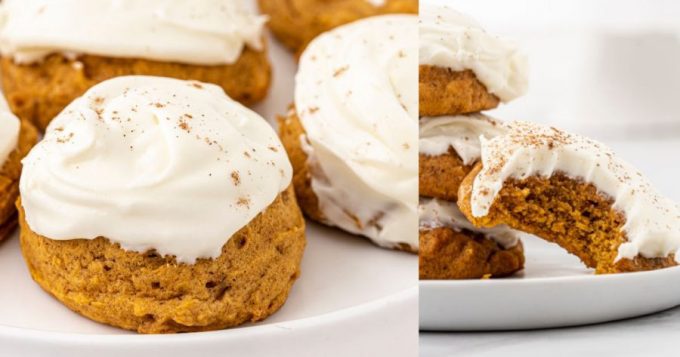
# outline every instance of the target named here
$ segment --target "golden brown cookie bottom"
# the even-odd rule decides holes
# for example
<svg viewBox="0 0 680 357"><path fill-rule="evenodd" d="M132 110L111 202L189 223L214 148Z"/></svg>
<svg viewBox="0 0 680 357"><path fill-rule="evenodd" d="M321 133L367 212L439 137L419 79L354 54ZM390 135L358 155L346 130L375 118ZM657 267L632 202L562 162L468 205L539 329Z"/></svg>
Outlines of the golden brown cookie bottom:
<svg viewBox="0 0 680 357"><path fill-rule="evenodd" d="M524 262L523 248L521 242L509 249L505 249L492 240L488 239L484 235L465 230L459 232L447 227L440 227L432 229L420 231L419 274L421 280L440 279L475 279L508 276L522 269Z"/></svg>
<svg viewBox="0 0 680 357"><path fill-rule="evenodd" d="M307 164L308 155L302 150L301 137L305 132L301 122L294 108L291 108L287 116L278 118L279 128L279 134L282 143L290 159L294 171L293 178L293 183L298 201L303 212L310 218L315 221L326 225L333 226L333 223L328 222L320 208L318 198L314 192L311 185L311 167ZM407 244L399 244L393 248L395 249L412 253L418 253L415 249ZM354 217L351 211L346 213L357 222L357 226L361 228L361 223L358 218Z"/></svg>
<svg viewBox="0 0 680 357"><path fill-rule="evenodd" d="M228 65L194 65L146 60L142 59L116 58L88 55L81 56L76 60L70 60L61 55L55 54L49 56L39 63L28 65L16 65L11 58L3 57L0 63L0 69L2 73L2 87L12 111L20 118L31 122L43 132L50 121L67 105L95 84L114 77L128 75L141 75L160 76L195 80L208 83L213 83L223 88L230 97L245 104L251 104L265 97L270 83L271 71L266 52L252 50L246 47L236 62Z"/></svg>
<svg viewBox="0 0 680 357"><path fill-rule="evenodd" d="M44 289L71 309L95 321L142 333L165 333L214 330L262 320L277 311L284 303L294 282L297 278L305 244L304 222L291 187L282 192L270 206L230 238L223 247L221 255L215 259L199 259L194 265L178 264L173 257L162 257L152 252L140 253L124 250L106 239L57 241L38 235L28 227L19 200L21 249L33 279Z"/></svg>
<svg viewBox="0 0 680 357"><path fill-rule="evenodd" d="M419 155L419 191L421 196L430 197L456 202L460 184L473 167L464 165L462 160L453 148L449 148L448 152L440 155L433 156L422 154Z"/></svg>
<svg viewBox="0 0 680 357"><path fill-rule="evenodd" d="M268 25L274 34L283 44L297 53L301 52L308 43L318 35L339 26L362 18L393 13L407 13L418 14L418 0L386 0L383 6L377 7L364 0L258 0L261 12L270 16Z"/></svg>
<svg viewBox="0 0 680 357"><path fill-rule="evenodd" d="M37 130L28 122L22 121L20 131L17 149L11 153L4 164L0 168L0 242L11 234L16 226L16 221L17 217L16 213L15 202L19 194L19 180L22 168L21 161L28 153L37 141L38 137Z"/></svg>
<svg viewBox="0 0 680 357"><path fill-rule="evenodd" d="M461 210L475 226L488 227L504 224L518 230L533 234L548 241L555 242L569 252L579 257L587 267L595 268L598 274L625 272L657 269L677 265L672 254L665 258L646 258L639 256L634 259L623 259L615 261L619 246L627 240L621 228L625 222L623 214L612 209L613 200L600 194L594 185L570 178L561 173L557 173L548 178L533 176L522 180L514 179L507 179L486 216L478 218L472 217L470 201L473 180L482 168L482 164L478 163L460 185L458 204Z"/></svg>
<svg viewBox="0 0 680 357"><path fill-rule="evenodd" d="M471 70L457 71L446 68L424 65L419 65L419 116L457 115L478 112L495 108L499 105L500 101L498 97L488 92L486 88L477 78Z"/></svg>

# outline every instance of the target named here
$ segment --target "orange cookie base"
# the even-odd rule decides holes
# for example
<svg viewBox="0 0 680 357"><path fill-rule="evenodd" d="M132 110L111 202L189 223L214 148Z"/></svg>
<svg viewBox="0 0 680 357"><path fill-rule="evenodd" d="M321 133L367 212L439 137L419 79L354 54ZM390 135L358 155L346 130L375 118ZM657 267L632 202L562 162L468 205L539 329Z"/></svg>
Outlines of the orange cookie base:
<svg viewBox="0 0 680 357"><path fill-rule="evenodd" d="M456 202L460 184L473 167L464 165L462 160L456 153L451 147L447 153L435 156L420 154L419 159L419 191L421 196L430 197Z"/></svg>
<svg viewBox="0 0 680 357"><path fill-rule="evenodd" d="M500 101L498 97L488 92L486 88L477 78L471 70L456 71L446 68L424 65L419 65L419 110L420 116L457 115L478 112L495 108L499 105Z"/></svg>
<svg viewBox="0 0 680 357"><path fill-rule="evenodd" d="M312 188L311 181L311 167L307 164L308 157L302 148L301 137L305 132L301 122L293 107L287 116L278 118L280 139L289 157L294 170L293 183L298 201L302 210L309 218L320 223L333 226L325 217L319 206L319 200ZM395 249L412 253L418 253L413 248L406 244L400 244L393 249ZM346 213L356 221L357 226L361 228L361 222L350 212Z"/></svg>
<svg viewBox="0 0 680 357"><path fill-rule="evenodd" d="M436 279L476 279L508 276L522 269L524 264L523 248L521 242L509 249L505 249L483 235L464 230L460 232L444 227L420 231L419 273L421 280Z"/></svg>
<svg viewBox="0 0 680 357"><path fill-rule="evenodd" d="M130 75L146 75L170 77L181 79L188 79L215 84L223 88L230 97L245 104L251 104L265 97L270 83L271 71L266 51L255 51L246 47L237 61L233 64L209 66L153 61L141 59L115 58L87 55L80 56L77 60L70 60L59 54L50 55L41 62L29 65L17 65L11 58L3 57L0 63L0 70L2 74L2 87L12 111L21 119L30 121L43 132L50 121L67 105L95 84L117 76Z"/></svg>
<svg viewBox="0 0 680 357"><path fill-rule="evenodd" d="M269 15L270 19L268 25L276 37L286 46L299 54L310 41L320 34L339 26L362 18L393 13L405 13L418 14L418 0L386 0L383 6L377 7L364 0L258 0L262 13Z"/></svg>
<svg viewBox="0 0 680 357"><path fill-rule="evenodd" d="M291 288L298 276L305 243L303 218L295 200L294 191L290 188L280 194L273 203L227 241L217 259L199 259L194 265L178 264L174 257L161 257L153 251L141 253L124 250L104 238L89 240L80 239L63 241L49 239L33 232L27 224L19 200L21 249L32 277L42 288L71 309L93 320L114 326L143 333L167 333L214 330L262 320L274 313L284 304Z"/></svg>

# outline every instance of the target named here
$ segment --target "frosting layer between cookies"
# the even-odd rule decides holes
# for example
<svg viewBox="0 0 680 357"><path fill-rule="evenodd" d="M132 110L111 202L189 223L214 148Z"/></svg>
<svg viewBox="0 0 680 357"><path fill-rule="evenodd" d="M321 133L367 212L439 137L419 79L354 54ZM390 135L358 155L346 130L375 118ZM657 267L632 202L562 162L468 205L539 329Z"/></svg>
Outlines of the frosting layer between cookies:
<svg viewBox="0 0 680 357"><path fill-rule="evenodd" d="M180 262L190 263L199 258L213 258L220 255L223 244L269 205L291 182L292 168L276 133L260 116L226 96L221 88L209 84L158 77L130 76L114 78L96 85L64 109L50 124L44 138L25 158L20 190L27 221L32 230L45 237L58 240L107 238L127 249L141 252L152 249L163 255L175 255Z"/></svg>
<svg viewBox="0 0 680 357"><path fill-rule="evenodd" d="M476 227L469 222L460 210L456 203L438 199L421 197L419 205L420 229L431 229L439 227L447 227L457 231L466 230L482 234L487 238L496 242L504 248L510 248L516 245L519 241L521 234L504 225L500 225L492 228L480 228Z"/></svg>
<svg viewBox="0 0 680 357"><path fill-rule="evenodd" d="M628 241L619 246L617 259L633 259L639 254L646 258L665 257L675 252L676 260L680 261L680 209L677 204L659 194L649 181L631 165L617 157L615 153L602 144L578 135L566 133L554 128L526 122L507 123L508 133L489 140L482 139L481 146L482 169L474 180L471 199L472 216L481 217L486 215L507 178L521 179L536 175L548 177L557 172L594 185L598 191L614 200L613 208L625 214L626 222L622 229Z"/></svg>
<svg viewBox="0 0 680 357"><path fill-rule="evenodd" d="M261 37L266 17L253 14L246 7L242 0L205 0L198 2L175 0L90 0L86 1L70 0L5 0L0 7L0 52L20 63L28 63L36 61L51 53L72 54L90 54L114 57L127 57L205 65L229 64L235 62L245 45L258 50L262 48Z"/></svg>
<svg viewBox="0 0 680 357"><path fill-rule="evenodd" d="M452 116L424 117L420 119L420 125L419 130L420 134L419 145L419 149L420 153L432 156L440 155L446 153L450 147L454 149L465 165L469 165L480 159L481 149L480 137L483 136L488 139L506 132L502 123L492 118L482 114L478 113L476 114Z"/></svg>
<svg viewBox="0 0 680 357"><path fill-rule="evenodd" d="M492 35L486 32L475 21L460 13L446 6L430 4L426 2L420 2L419 25L419 64L450 68L456 71L472 70L480 82L484 84L489 92L495 95L505 103L526 93L528 86L528 61L526 57L513 42L507 39Z"/></svg>
<svg viewBox="0 0 680 357"><path fill-rule="evenodd" d="M307 135L301 139L308 157L312 178L311 187L318 197L320 209L330 223L351 232L368 237L381 246L390 247L406 244L415 249L417 245L417 216L418 130L417 17L410 15L387 15L360 20L323 34L310 43L300 59L300 68L296 77L295 106Z"/></svg>
<svg viewBox="0 0 680 357"><path fill-rule="evenodd" d="M20 123L18 119L9 109L4 96L0 93L0 169L8 158L11 152L15 150L17 146L20 128Z"/></svg>

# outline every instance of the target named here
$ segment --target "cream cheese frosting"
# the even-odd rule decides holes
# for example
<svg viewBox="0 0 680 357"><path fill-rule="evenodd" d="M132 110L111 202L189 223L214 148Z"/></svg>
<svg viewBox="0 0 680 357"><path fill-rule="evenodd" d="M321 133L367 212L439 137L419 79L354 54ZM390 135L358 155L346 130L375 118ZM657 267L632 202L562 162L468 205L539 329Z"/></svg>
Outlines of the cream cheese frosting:
<svg viewBox="0 0 680 357"><path fill-rule="evenodd" d="M384 6L387 0L364 0L367 2L376 7L379 7Z"/></svg>
<svg viewBox="0 0 680 357"><path fill-rule="evenodd" d="M481 83L485 85L488 91L506 102L525 94L528 88L528 61L526 56L520 51L515 43L507 39L489 34L475 21L464 15L444 5L435 5L421 0L420 7L419 22L419 64L450 68L456 71L472 70Z"/></svg>
<svg viewBox="0 0 680 357"><path fill-rule="evenodd" d="M483 136L488 139L504 133L503 123L488 116L479 113L475 114L450 116L426 117L420 118L420 126L419 153L431 156L435 156L443 154L447 152L452 147L462 160L464 165L469 165L480 159L481 149L480 137Z"/></svg>
<svg viewBox="0 0 680 357"><path fill-rule="evenodd" d="M86 1L70 0L4 0L0 6L0 52L5 56L11 56L17 63L29 63L37 61L52 53L73 54L88 54L115 57L127 57L205 65L229 64L235 62L246 45L257 50L262 49L262 32L266 17L257 15L248 10L242 0L203 0L199 3L179 0L90 0Z"/></svg>
<svg viewBox="0 0 680 357"><path fill-rule="evenodd" d="M20 130L20 120L11 112L3 95L0 93L0 169L7 160L9 156L17 147Z"/></svg>
<svg viewBox="0 0 680 357"><path fill-rule="evenodd" d="M511 178L523 179L535 175L546 177L558 172L594 185L599 192L613 199L612 209L619 211L625 216L626 222L622 229L628 241L619 245L617 260L623 258L632 259L638 255L648 258L665 257L674 252L676 261L680 262L680 209L676 203L658 193L649 181L631 165L617 157L614 152L602 144L581 136L565 133L557 129L524 122L507 123L508 133L488 140L482 138L481 147L482 169L474 180L471 198L471 210L474 217L485 216L506 179Z"/></svg>
<svg viewBox="0 0 680 357"><path fill-rule="evenodd" d="M425 230L441 227L447 227L459 232L465 230L482 234L487 238L493 240L504 248L512 248L520 241L521 233L511 229L505 225L500 225L490 228L480 228L476 227L469 222L460 210L456 203L438 199L421 197L419 205L420 228Z"/></svg>
<svg viewBox="0 0 680 357"><path fill-rule="evenodd" d="M275 132L262 117L231 99L216 85L158 77L126 76L105 81L93 87L63 110L50 124L43 140L37 144L23 161L24 167L20 182L20 191L28 225L38 234L56 240L107 238L128 250L142 252L152 249L163 255L174 255L179 262L192 263L198 258L216 258L229 238L268 206L291 183L292 167Z"/></svg>
<svg viewBox="0 0 680 357"><path fill-rule="evenodd" d="M412 250L417 248L417 206L418 142L417 45L418 41L417 15L386 15L364 19L337 28L318 37L312 41L301 56L299 70L296 76L295 107L306 133L301 140L308 157L311 174L311 186L319 201L319 206L329 223L352 233L364 235L383 247L410 246Z"/></svg>

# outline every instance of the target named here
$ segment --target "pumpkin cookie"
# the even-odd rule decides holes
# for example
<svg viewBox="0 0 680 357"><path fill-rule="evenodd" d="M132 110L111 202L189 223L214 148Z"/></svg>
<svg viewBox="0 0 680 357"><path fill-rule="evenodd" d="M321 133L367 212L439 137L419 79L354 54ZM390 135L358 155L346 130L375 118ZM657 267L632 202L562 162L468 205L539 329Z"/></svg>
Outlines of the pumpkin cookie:
<svg viewBox="0 0 680 357"><path fill-rule="evenodd" d="M425 3L420 6L419 69L420 116L456 115L477 112L494 108L501 102L508 102L526 93L528 80L527 59L511 41L487 33L472 19L444 5L434 5Z"/></svg>
<svg viewBox="0 0 680 357"><path fill-rule="evenodd" d="M489 139L504 132L502 122L482 114L472 114L468 115L431 117L420 118L419 130L419 191L421 196L432 197L456 202L459 185L480 157L480 136Z"/></svg>
<svg viewBox="0 0 680 357"><path fill-rule="evenodd" d="M463 213L475 226L488 227L505 224L515 229L530 233L557 244L581 259L585 265L595 269L597 273L613 273L655 269L677 265L675 257L680 246L680 210L676 204L658 193L641 173L618 157L604 145L584 137L563 132L557 129L524 122L515 122L507 125L508 133L482 143L482 159L460 185L458 203Z"/></svg>
<svg viewBox="0 0 680 357"><path fill-rule="evenodd" d="M270 16L268 24L275 36L285 45L298 54L310 41L320 34L347 23L367 17L395 13L405 13L418 14L418 0L336 0L332 1L320 0L258 0L259 6L262 12Z"/></svg>
<svg viewBox="0 0 680 357"><path fill-rule="evenodd" d="M370 239L382 247L413 251L417 251L418 240L414 229L417 225L417 92L417 17L412 15L384 15L356 21L322 34L312 41L302 54L296 79L295 102L287 117L280 120L280 135L294 166L294 184L302 209L312 219Z"/></svg>
<svg viewBox="0 0 680 357"><path fill-rule="evenodd" d="M36 129L29 123L19 120L6 109L0 109L0 242L13 232L17 224L16 215L16 211L14 203L19 195L19 179L21 172L21 159L28 153L32 146L36 143L38 136Z"/></svg>
<svg viewBox="0 0 680 357"><path fill-rule="evenodd" d="M127 76L100 82L65 108L51 124L43 140L33 148L24 161L24 170L20 182L21 197L19 202L22 250L32 276L40 286L71 309L93 320L142 333L159 333L213 330L264 319L282 307L298 274L305 244L304 222L291 185L292 169L284 149L270 126L259 116L226 96L220 88L211 84L157 77Z"/></svg>
<svg viewBox="0 0 680 357"><path fill-rule="evenodd" d="M113 77L127 75L149 75L198 80L219 85L233 98L245 104L251 104L263 98L268 90L271 74L262 32L265 19L243 9L239 1L229 0L205 2L198 6L192 3L179 4L156 0L131 3L124 9L114 1L78 3L70 1L53 1L48 4L35 0L7 0L1 6L5 18L0 27L0 40L2 87L13 112L23 120L32 121L41 131L69 103L95 84Z"/></svg>
<svg viewBox="0 0 680 357"><path fill-rule="evenodd" d="M517 232L511 230L504 226L495 227L491 229L479 229L470 224L459 210L455 203L436 199L421 198L420 207L420 230L419 273L420 279L472 279L501 277L511 275L523 268L524 261L523 248Z"/></svg>

